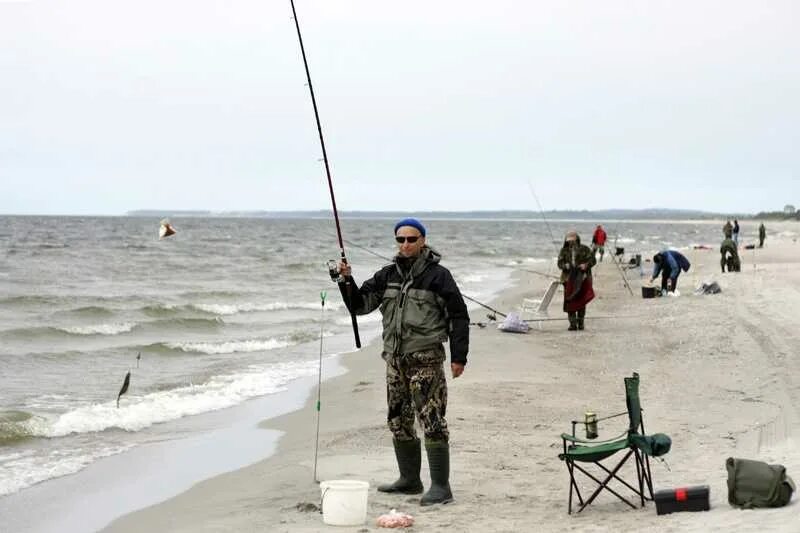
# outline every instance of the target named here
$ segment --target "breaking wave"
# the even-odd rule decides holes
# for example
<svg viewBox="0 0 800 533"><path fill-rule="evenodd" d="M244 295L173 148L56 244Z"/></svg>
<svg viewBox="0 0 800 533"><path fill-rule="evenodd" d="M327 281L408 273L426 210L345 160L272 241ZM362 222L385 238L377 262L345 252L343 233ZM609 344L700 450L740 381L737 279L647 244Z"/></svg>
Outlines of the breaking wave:
<svg viewBox="0 0 800 533"><path fill-rule="evenodd" d="M235 341L211 342L173 342L157 343L147 348L165 348L171 351L175 351L191 353L198 353L214 355L219 354L246 353L271 350L290 346L297 343L287 340L275 339L271 338L262 340L258 339Z"/></svg>
<svg viewBox="0 0 800 533"><path fill-rule="evenodd" d="M192 304L188 306L204 313L220 315L232 315L240 313L264 311L299 310L319 310L321 306L319 302L311 303L269 302L271 303L252 303L230 304ZM337 303L326 302L326 308L331 309L339 309L343 307L343 304Z"/></svg>
<svg viewBox="0 0 800 533"><path fill-rule="evenodd" d="M127 322L121 323L108 323L84 326L59 327L53 329L73 335L116 335L129 332L137 327L137 323Z"/></svg>

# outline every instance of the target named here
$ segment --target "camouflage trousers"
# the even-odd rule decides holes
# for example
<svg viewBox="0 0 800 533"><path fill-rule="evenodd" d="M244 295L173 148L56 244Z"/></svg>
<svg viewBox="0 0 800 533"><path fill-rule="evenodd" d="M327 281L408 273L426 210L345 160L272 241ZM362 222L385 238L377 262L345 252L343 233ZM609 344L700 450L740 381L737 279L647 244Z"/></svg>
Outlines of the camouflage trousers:
<svg viewBox="0 0 800 533"><path fill-rule="evenodd" d="M405 354L393 354L385 352L381 355L386 363L387 401L388 407L388 426L397 441L406 441L418 438L414 423L416 414L426 440L448 441L449 434L445 417L447 401L447 386L444 370L445 353L443 345L431 349Z"/></svg>

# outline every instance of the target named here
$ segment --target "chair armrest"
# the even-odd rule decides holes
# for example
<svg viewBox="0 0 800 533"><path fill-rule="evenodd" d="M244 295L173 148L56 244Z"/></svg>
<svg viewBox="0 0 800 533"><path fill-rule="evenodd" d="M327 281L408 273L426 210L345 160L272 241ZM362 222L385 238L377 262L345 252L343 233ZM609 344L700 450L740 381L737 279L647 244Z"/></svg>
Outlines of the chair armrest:
<svg viewBox="0 0 800 533"><path fill-rule="evenodd" d="M628 432L627 430L620 435L613 438L604 440L600 440L592 439L594 440L582 439L566 433L562 433L561 436L562 439L573 443L590 444L600 444L613 442L618 440L623 437L627 436Z"/></svg>

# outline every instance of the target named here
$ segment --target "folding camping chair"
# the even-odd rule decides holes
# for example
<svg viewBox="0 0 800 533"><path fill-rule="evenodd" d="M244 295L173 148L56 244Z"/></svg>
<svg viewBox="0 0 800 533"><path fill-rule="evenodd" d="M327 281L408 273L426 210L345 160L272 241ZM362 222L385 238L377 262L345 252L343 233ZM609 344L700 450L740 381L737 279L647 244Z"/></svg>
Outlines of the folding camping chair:
<svg viewBox="0 0 800 533"><path fill-rule="evenodd" d="M610 481L615 480L631 490L638 498L643 508L646 500L653 501L653 492L649 456L658 456L669 452L670 438L662 434L645 436L639 393L639 375L633 372L633 376L624 378L626 397L627 411L606 417L594 419L587 416L585 421L572 421L572 434L562 433L563 452L558 457L565 462L570 476L570 486L568 512L572 512L573 495L577 496L581 511L594 501L601 491L605 489L630 506L636 508L633 503L609 486ZM575 432L576 425L584 424L596 438L597 422L628 414L629 422L628 429L618 437L603 441L595 441L576 437ZM585 501L576 482L576 471L579 471L599 486ZM632 484L622 479L618 473L632 455L636 469L636 482ZM619 452L625 452L621 460L615 465L608 466L600 462L615 456ZM594 472L600 476L605 476L602 481L586 468L588 463L592 463L604 472Z"/></svg>

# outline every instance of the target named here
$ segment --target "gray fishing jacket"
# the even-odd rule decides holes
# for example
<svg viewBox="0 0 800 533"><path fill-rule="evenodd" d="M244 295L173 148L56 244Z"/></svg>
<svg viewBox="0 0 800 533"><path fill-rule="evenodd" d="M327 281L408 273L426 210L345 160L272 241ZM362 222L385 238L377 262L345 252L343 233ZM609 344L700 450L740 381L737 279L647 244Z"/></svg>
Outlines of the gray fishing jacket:
<svg viewBox="0 0 800 533"><path fill-rule="evenodd" d="M432 348L450 339L451 362L466 364L468 351L469 318L466 306L458 288L449 270L439 264L440 256L435 250L426 246L407 272L403 271L396 257L393 263L384 267L359 287L352 276L339 285L344 301L351 312L360 315L368 314L379 307L383 317L383 351L390 353L410 353Z"/></svg>

